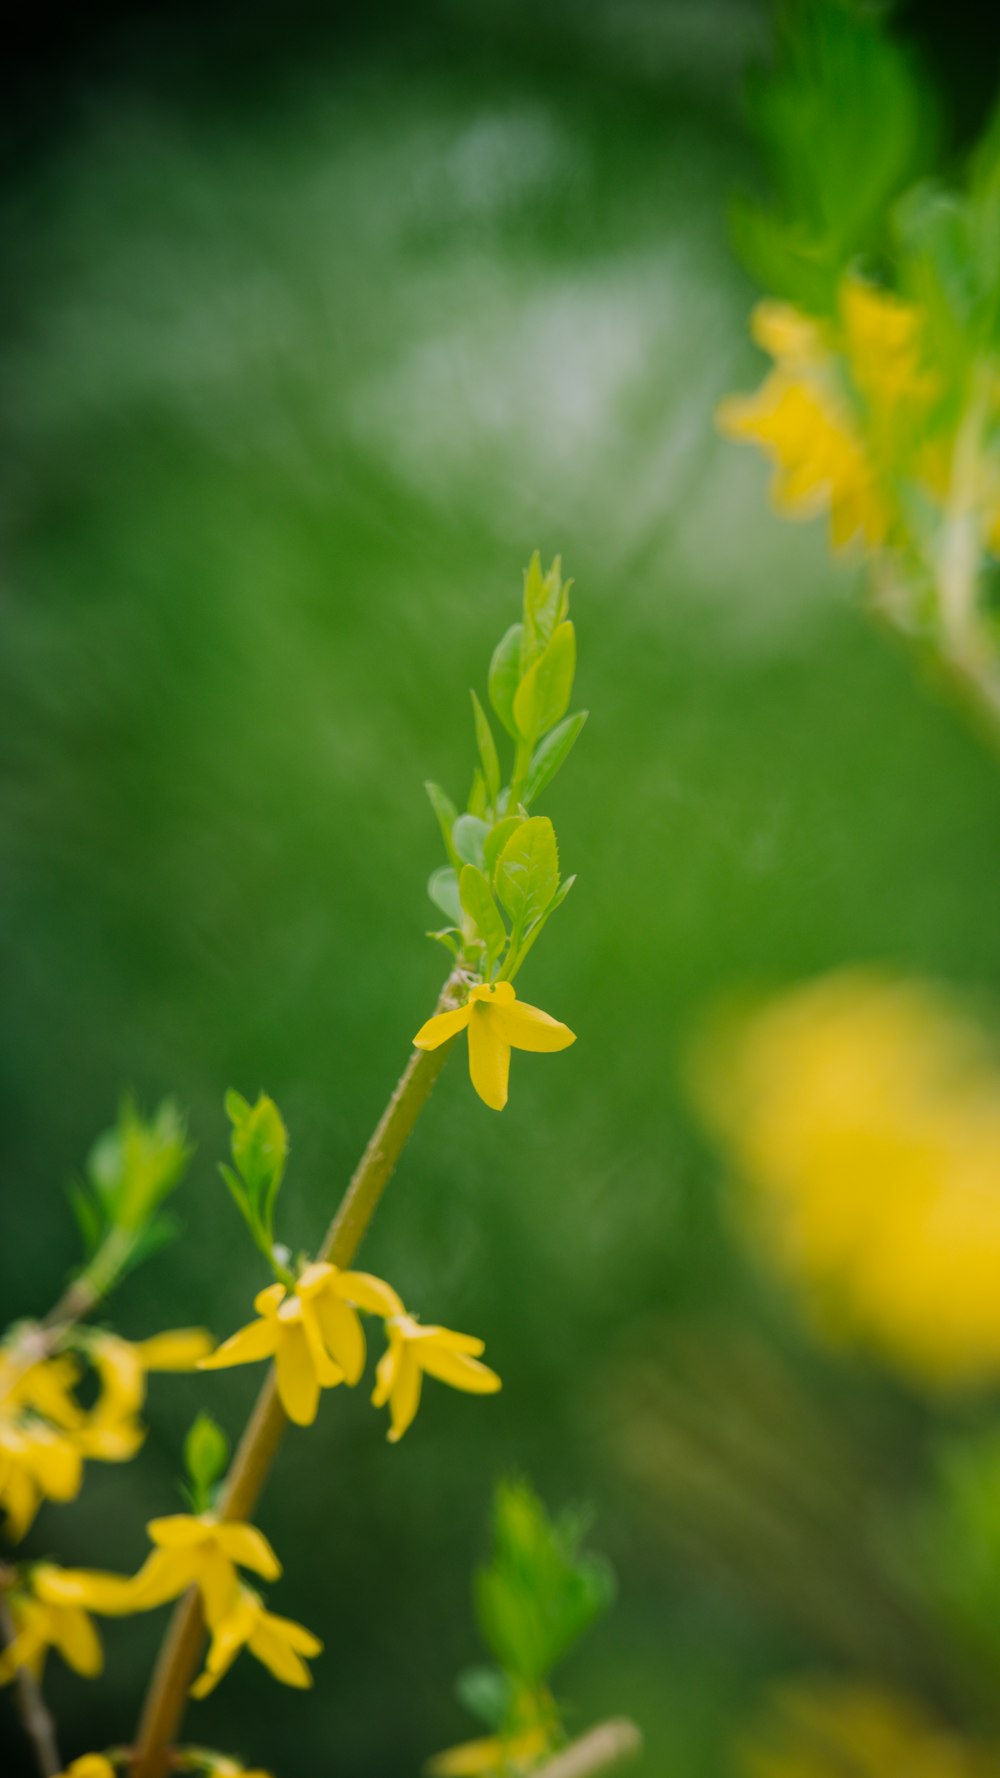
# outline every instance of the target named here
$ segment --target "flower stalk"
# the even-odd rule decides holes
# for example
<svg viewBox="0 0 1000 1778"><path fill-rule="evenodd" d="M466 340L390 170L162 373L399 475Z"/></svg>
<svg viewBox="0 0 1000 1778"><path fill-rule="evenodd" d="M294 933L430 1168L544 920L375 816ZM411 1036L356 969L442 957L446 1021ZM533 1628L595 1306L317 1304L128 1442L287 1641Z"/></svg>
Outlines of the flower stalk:
<svg viewBox="0 0 1000 1778"><path fill-rule="evenodd" d="M351 1265L406 1143L442 1069L451 1044L447 1043L432 1051L414 1051L370 1139L325 1237L318 1258L344 1269ZM206 1630L198 1590L191 1590L177 1605L156 1665L138 1729L130 1778L163 1778L170 1768L171 1751L201 1655ZM273 1367L259 1395L236 1452L218 1508L221 1519L250 1520L289 1422L279 1400ZM463 972L455 970L446 981L438 1003L438 1013L456 1008L466 984Z"/></svg>

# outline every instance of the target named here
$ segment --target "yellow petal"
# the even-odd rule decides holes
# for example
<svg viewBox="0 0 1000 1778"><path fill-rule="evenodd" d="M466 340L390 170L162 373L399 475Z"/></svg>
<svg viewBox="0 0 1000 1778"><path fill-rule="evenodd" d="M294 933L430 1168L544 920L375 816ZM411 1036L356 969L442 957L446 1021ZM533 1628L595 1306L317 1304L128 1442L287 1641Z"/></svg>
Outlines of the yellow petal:
<svg viewBox="0 0 1000 1778"><path fill-rule="evenodd" d="M404 1305L393 1288L384 1281L371 1274L348 1270L337 1275L332 1286L333 1291L347 1302L358 1308L386 1319L404 1313Z"/></svg>
<svg viewBox="0 0 1000 1778"><path fill-rule="evenodd" d="M283 1621L270 1618L266 1613L248 1642L251 1651L280 1682L299 1689L309 1689L313 1683L313 1676L298 1653L292 1648L287 1640L273 1625Z"/></svg>
<svg viewBox="0 0 1000 1778"><path fill-rule="evenodd" d="M195 1550L156 1549L132 1579L122 1584L128 1588L128 1609L135 1611L151 1609L178 1597L193 1584L199 1569L199 1553Z"/></svg>
<svg viewBox="0 0 1000 1778"><path fill-rule="evenodd" d="M393 1387L389 1400L391 1426L388 1435L389 1442L395 1443L400 1440L414 1419L419 1406L422 1383L421 1370L412 1349L407 1346L402 1349Z"/></svg>
<svg viewBox="0 0 1000 1778"><path fill-rule="evenodd" d="M321 1331L316 1301L307 1299L302 1306L302 1327L315 1375L321 1388L332 1388L344 1382L346 1374L328 1351Z"/></svg>
<svg viewBox="0 0 1000 1778"><path fill-rule="evenodd" d="M305 1268L298 1280L296 1288L298 1296L308 1298L324 1290L336 1273L337 1268L328 1262L314 1262Z"/></svg>
<svg viewBox="0 0 1000 1778"><path fill-rule="evenodd" d="M350 1386L357 1383L364 1369L366 1350L364 1333L356 1310L329 1289L314 1300L311 1309L323 1340L344 1379Z"/></svg>
<svg viewBox="0 0 1000 1778"><path fill-rule="evenodd" d="M224 1341L211 1355L200 1359L198 1367L204 1370L226 1368L231 1366L254 1362L274 1356L279 1337L276 1317L267 1316L248 1324Z"/></svg>
<svg viewBox="0 0 1000 1778"><path fill-rule="evenodd" d="M266 1316L276 1315L287 1293L285 1286L279 1283L275 1283L259 1291L254 1299L254 1307L259 1315Z"/></svg>
<svg viewBox="0 0 1000 1778"><path fill-rule="evenodd" d="M575 1034L565 1025L539 1009L526 1003L517 1001L511 1005L497 1008L493 1016L508 1044L520 1050L536 1052L556 1052L566 1048L576 1041Z"/></svg>
<svg viewBox="0 0 1000 1778"><path fill-rule="evenodd" d="M298 1425L312 1425L317 1413L320 1387L302 1324L283 1324L276 1354L276 1367L278 1391L283 1407L291 1420Z"/></svg>
<svg viewBox="0 0 1000 1778"><path fill-rule="evenodd" d="M184 1372L196 1368L212 1350L214 1343L212 1336L205 1330L197 1327L167 1331L134 1344L134 1350L146 1371Z"/></svg>
<svg viewBox="0 0 1000 1778"><path fill-rule="evenodd" d="M470 1393L486 1394L498 1392L502 1386L500 1377L488 1367L472 1357L433 1342L419 1347L419 1361L424 1371L455 1388Z"/></svg>
<svg viewBox="0 0 1000 1778"><path fill-rule="evenodd" d="M189 1689L194 1698L203 1698L211 1692L231 1666L242 1648L249 1640L261 1612L259 1601L249 1589L240 1588L233 1606L217 1624L214 1629L204 1671Z"/></svg>
<svg viewBox="0 0 1000 1778"><path fill-rule="evenodd" d="M278 1579L282 1572L281 1565L268 1540L258 1528L250 1524L241 1522L225 1522L219 1525L216 1535L217 1545L230 1560L270 1580Z"/></svg>
<svg viewBox="0 0 1000 1778"><path fill-rule="evenodd" d="M53 1607L52 1622L52 1640L69 1666L84 1677L95 1677L103 1668L103 1652L99 1636L86 1613L77 1606Z"/></svg>
<svg viewBox="0 0 1000 1778"><path fill-rule="evenodd" d="M468 1004L457 1009L434 1015L424 1023L414 1038L413 1043L416 1047L426 1050L435 1049L456 1035L470 1023L471 1008Z"/></svg>
<svg viewBox="0 0 1000 1778"><path fill-rule="evenodd" d="M390 1342L376 1365L376 1380L371 1399L373 1405L378 1408L385 1405L389 1398L395 1383L404 1348L401 1341L390 1337Z"/></svg>
<svg viewBox="0 0 1000 1778"><path fill-rule="evenodd" d="M154 1544L163 1549L186 1549L206 1541L214 1527L214 1521L190 1514L175 1514L159 1517L147 1523L147 1533Z"/></svg>
<svg viewBox="0 0 1000 1778"><path fill-rule="evenodd" d="M63 1778L115 1778L115 1770L110 1760L100 1754L89 1754L76 1758L67 1768Z"/></svg>
<svg viewBox="0 0 1000 1778"><path fill-rule="evenodd" d="M477 1004L469 1025L469 1059L472 1084L481 1099L492 1109L499 1110L507 1104L510 1055L510 1047L500 1028L496 1012L491 1008Z"/></svg>
<svg viewBox="0 0 1000 1778"><path fill-rule="evenodd" d="M68 1438L38 1424L32 1428L25 1441L24 1452L25 1464L39 1484L45 1495L62 1503L76 1497L82 1482L82 1464L79 1450Z"/></svg>

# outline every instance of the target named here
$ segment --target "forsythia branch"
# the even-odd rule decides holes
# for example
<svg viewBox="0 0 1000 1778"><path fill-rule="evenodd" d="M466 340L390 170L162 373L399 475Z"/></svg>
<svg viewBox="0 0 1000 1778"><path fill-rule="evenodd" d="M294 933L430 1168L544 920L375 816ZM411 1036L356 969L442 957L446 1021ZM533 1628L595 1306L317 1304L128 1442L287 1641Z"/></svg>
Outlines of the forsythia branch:
<svg viewBox="0 0 1000 1778"><path fill-rule="evenodd" d="M402 1151L443 1066L451 1043L436 1050L414 1051L372 1135L331 1224L318 1257L341 1268L350 1267ZM137 1735L131 1778L163 1778L170 1765L170 1748L183 1715L189 1689L199 1661L205 1631L197 1590L188 1594L176 1608L152 1678ZM219 1509L223 1519L247 1520L252 1514L289 1421L278 1399L273 1368L261 1391L235 1455ZM457 970L447 979L438 1004L438 1012L457 1006L466 977Z"/></svg>

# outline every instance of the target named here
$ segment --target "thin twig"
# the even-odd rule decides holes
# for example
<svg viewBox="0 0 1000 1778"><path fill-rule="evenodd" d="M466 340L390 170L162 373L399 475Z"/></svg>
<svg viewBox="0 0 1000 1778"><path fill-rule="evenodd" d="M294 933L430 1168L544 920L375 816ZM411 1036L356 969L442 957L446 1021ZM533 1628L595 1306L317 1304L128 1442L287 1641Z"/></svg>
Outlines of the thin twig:
<svg viewBox="0 0 1000 1778"><path fill-rule="evenodd" d="M27 1668L18 1666L14 1683L18 1710L41 1778L57 1778L63 1769L58 1747L54 1720L44 1700L39 1686ZM10 1608L5 1598L0 1595L0 1635L5 1646L14 1642L17 1632Z"/></svg>
<svg viewBox="0 0 1000 1778"><path fill-rule="evenodd" d="M433 1051L414 1051L376 1127L329 1228L318 1257L343 1269L351 1264L407 1140L443 1066L451 1042ZM148 1691L137 1735L132 1778L164 1778L205 1636L199 1594L193 1589L176 1606ZM219 1510L224 1519L245 1520L252 1514L289 1421L278 1399L273 1367L261 1390L233 1460ZM465 976L456 971L447 981L438 1002L438 1011L454 1006Z"/></svg>
<svg viewBox="0 0 1000 1778"><path fill-rule="evenodd" d="M533 1773L533 1778L589 1778L639 1754L642 1750L643 1740L640 1730L629 1718L614 1718L597 1725L569 1744Z"/></svg>

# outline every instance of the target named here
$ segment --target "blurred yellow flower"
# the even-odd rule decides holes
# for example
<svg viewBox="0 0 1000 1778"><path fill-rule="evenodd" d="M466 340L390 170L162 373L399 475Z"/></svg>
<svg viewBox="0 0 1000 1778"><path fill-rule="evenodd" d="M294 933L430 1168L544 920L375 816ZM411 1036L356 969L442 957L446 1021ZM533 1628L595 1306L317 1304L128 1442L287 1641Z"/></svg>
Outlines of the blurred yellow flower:
<svg viewBox="0 0 1000 1778"><path fill-rule="evenodd" d="M201 1360L202 1369L214 1369L274 1358L279 1396L290 1419L301 1426L311 1424L316 1416L321 1388L357 1383L364 1368L366 1349L358 1309L384 1316L396 1313L403 1307L392 1288L370 1274L342 1271L330 1263L315 1263L303 1272L292 1295L283 1284L274 1284L259 1292L253 1302L260 1318L232 1335L209 1357Z"/></svg>
<svg viewBox="0 0 1000 1778"><path fill-rule="evenodd" d="M519 1768L528 1768L547 1752L550 1744L550 1736L543 1726L538 1725L506 1736L494 1736L475 1739L446 1749L427 1760L424 1767L427 1778L493 1778L494 1774L505 1775Z"/></svg>
<svg viewBox="0 0 1000 1778"><path fill-rule="evenodd" d="M767 300L756 306L750 327L755 339L775 360L775 366L754 396L729 398L718 407L718 424L729 436L757 443L776 465L772 493L778 509L786 515L809 517L827 508L833 548L843 548L858 537L871 550L885 543L893 522L893 480L912 450L913 416L926 410L935 386L920 366L921 318L917 309L849 274L840 283L838 317L824 324L785 304Z"/></svg>
<svg viewBox="0 0 1000 1778"><path fill-rule="evenodd" d="M437 1326L423 1326L404 1311L400 1303L398 1313L386 1322L388 1346L378 1363L372 1401L377 1408L389 1404L391 1420L388 1440L397 1443L412 1422L418 1411L424 1373L466 1392L484 1394L497 1392L502 1387L499 1375L477 1360L485 1347L481 1339Z"/></svg>
<svg viewBox="0 0 1000 1778"><path fill-rule="evenodd" d="M749 1203L757 1236L785 1274L797 1283L816 1322L833 1338L860 1337L909 1374L933 1385L975 1384L1000 1377L1000 1069L980 1027L944 993L927 985L858 972L843 973L783 995L731 1029L728 1041L703 1054L700 1096L752 1189Z"/></svg>
<svg viewBox="0 0 1000 1778"><path fill-rule="evenodd" d="M100 1754L86 1754L72 1761L59 1778L115 1778L115 1768L112 1762L107 1756Z"/></svg>
<svg viewBox="0 0 1000 1778"><path fill-rule="evenodd" d="M93 1611L104 1612L115 1609L113 1602L122 1584L115 1576L86 1571L62 1569L52 1564L41 1563L32 1568L29 1581L13 1590L9 1603L17 1634L0 1655L0 1684L7 1684L22 1667L40 1681L49 1649L55 1648L70 1667L83 1676L94 1677L103 1668L103 1653L99 1637L88 1614Z"/></svg>
<svg viewBox="0 0 1000 1778"><path fill-rule="evenodd" d="M420 1029L413 1040L415 1047L431 1051L467 1028L468 1034L470 1077L478 1096L492 1109L501 1110L507 1103L511 1048L542 1053L561 1051L577 1040L569 1028L534 1006L518 1001L512 983L504 981L473 986L465 1006L433 1016Z"/></svg>
<svg viewBox="0 0 1000 1778"><path fill-rule="evenodd" d="M48 1499L64 1503L76 1497L82 1483L83 1465L80 1451L71 1437L40 1420L30 1419L7 1423L0 1417L0 1509L5 1515L5 1532L10 1541L18 1542L29 1529L43 1500Z"/></svg>
<svg viewBox="0 0 1000 1778"><path fill-rule="evenodd" d="M210 1514L195 1515L178 1514L152 1520L146 1528L155 1548L137 1574L123 1585L123 1608L132 1611L148 1610L181 1596L191 1585L200 1588L207 1623L214 1628L232 1607L240 1587L237 1565L270 1579L279 1578L282 1569L267 1539L256 1527L240 1521L220 1521Z"/></svg>
<svg viewBox="0 0 1000 1778"><path fill-rule="evenodd" d="M146 1375L152 1371L181 1372L193 1370L212 1348L212 1338L204 1329L190 1328L170 1331L141 1342L130 1342L112 1333L97 1331L87 1334L87 1348L98 1375L101 1392L94 1410L86 1417L74 1436L84 1457L113 1462L129 1460L139 1448L146 1434L137 1417L146 1399Z"/></svg>
<svg viewBox="0 0 1000 1778"><path fill-rule="evenodd" d="M769 1719L744 1742L740 1767L746 1778L878 1778L996 1778L998 1751L971 1746L954 1730L935 1722L915 1702L878 1687L846 1682L804 1682L778 1693Z"/></svg>
<svg viewBox="0 0 1000 1778"><path fill-rule="evenodd" d="M191 1687L191 1695L202 1699L212 1692L245 1646L281 1683L301 1689L312 1687L313 1677L303 1657L312 1658L322 1652L323 1643L302 1625L267 1611L257 1593L242 1584L223 1617L212 1626L212 1638L204 1671Z"/></svg>

